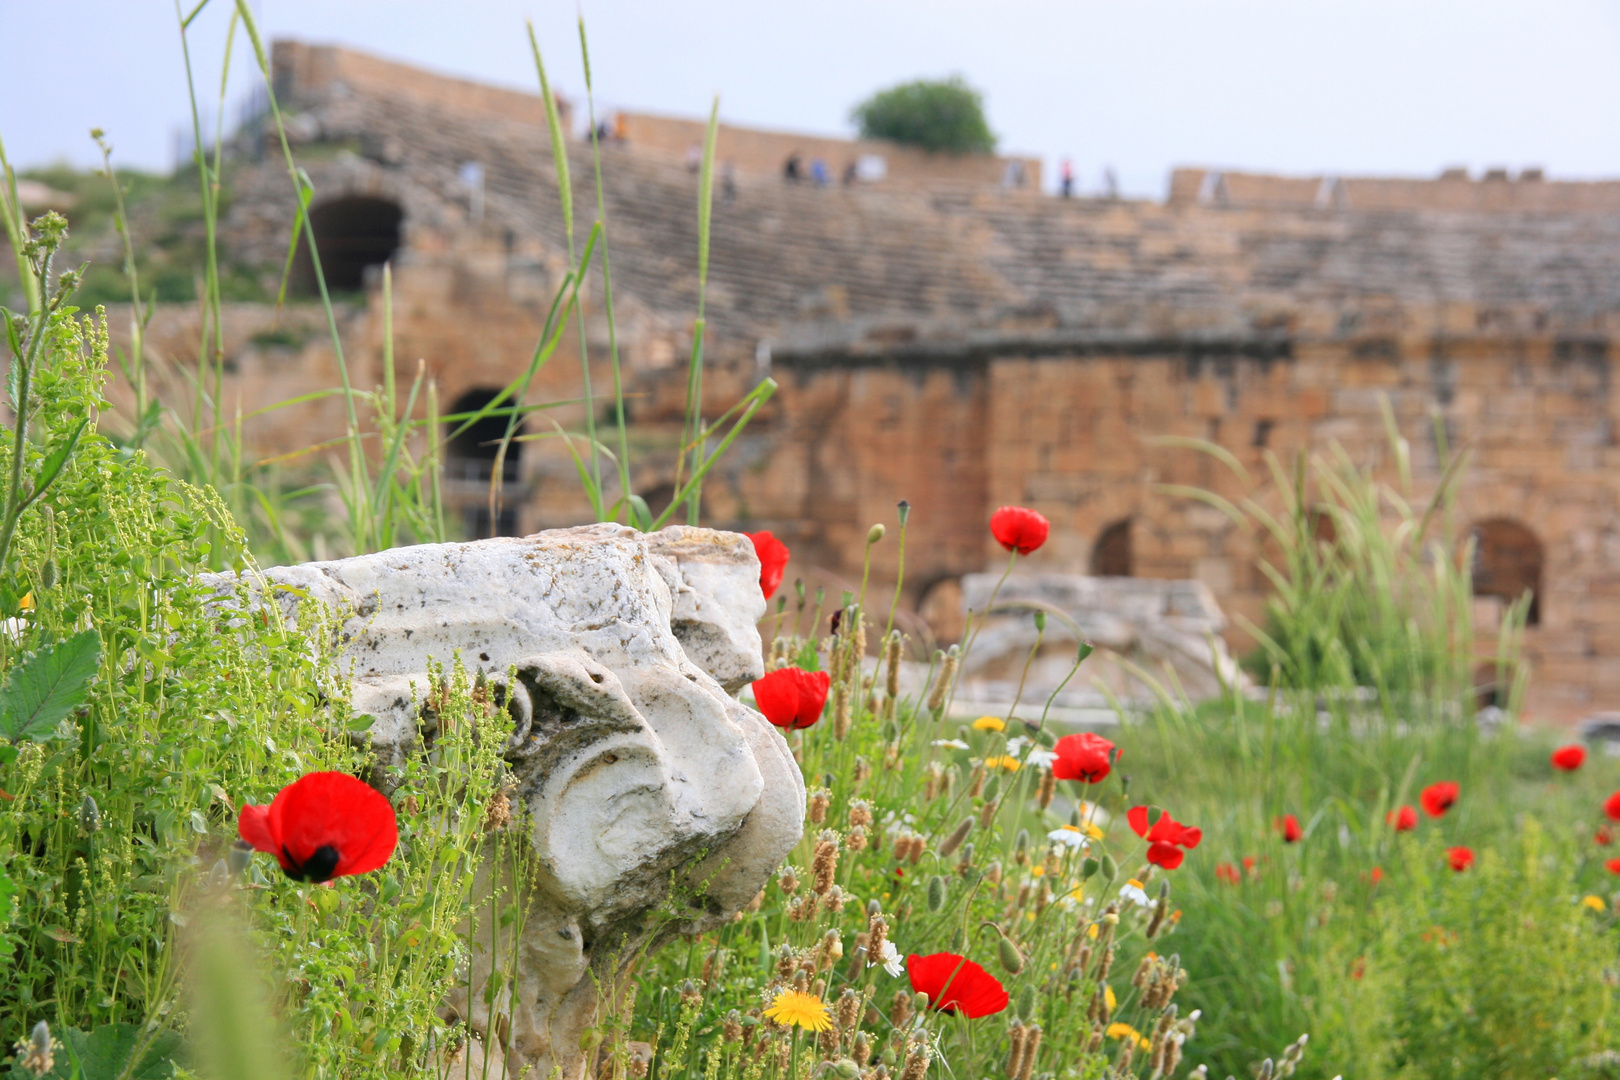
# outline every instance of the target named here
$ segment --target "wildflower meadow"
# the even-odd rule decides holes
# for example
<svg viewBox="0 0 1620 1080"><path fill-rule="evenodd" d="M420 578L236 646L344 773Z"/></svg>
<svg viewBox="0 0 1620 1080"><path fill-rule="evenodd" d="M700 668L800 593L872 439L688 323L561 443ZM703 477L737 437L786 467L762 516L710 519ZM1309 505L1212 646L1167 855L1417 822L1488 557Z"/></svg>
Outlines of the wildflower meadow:
<svg viewBox="0 0 1620 1080"><path fill-rule="evenodd" d="M1447 508L1468 476L1466 449L1455 452L1435 490L1414 487L1395 425L1380 469L1332 452L1280 461L1225 513L1274 539L1273 592L1243 683L1194 701L1169 681L1091 730L1055 722L1049 699L982 716L955 699L959 675L996 597L949 648L909 635L895 615L901 595L867 582L836 597L805 586L809 567L771 532L750 533L760 567L762 676L738 693L794 758L807 788L803 837L734 918L641 955L580 1040L586 1076L619 1080L1111 1080L1226 1076L1427 1080L1620 1078L1620 758L1517 715L1529 671L1517 652L1527 597L1489 641L1474 638L1468 541L1450 532ZM73 221L53 212L27 220L8 164L0 194L21 304L5 314L9 421L0 457L0 1069L13 1078L274 1080L500 1076L501 1025L474 1030L472 1008L507 1009L523 995L511 969L535 857L504 754L514 718L454 654L435 658L437 737L375 788L366 730L332 668L333 627L225 605L199 575L301 557L300 504L234 435L208 391L217 324L204 317L195 403L140 398L140 416L116 415L108 382L139 379L143 357L112 345L109 308L77 304L83 271L65 262ZM406 396L344 388L351 435L332 465L353 553L448 540L438 483L444 440L479 418L516 418L529 406L522 378L477 416L440 416L425 382ZM718 422L690 407L680 485L659 517L624 483L579 464L597 517L653 531L682 509L701 524L702 478L776 386L767 379ZM1033 509L1008 504L983 523L1002 581L1043 563L1057 529ZM541 351L581 315L579 283L612 243L600 221L571 264ZM898 491L889 520L865 523L865 558L891 544L903 562L912 510ZM195 165L211 242L225 155L201 137ZM195 269L206 313L225 287L206 245ZM1040 651L1068 616L1024 604ZM265 65L250 4L237 4L232 23ZM1095 650L1073 626L1072 678L1085 680ZM1487 703L1474 686L1482 662L1508 691ZM694 213L707 220L714 125ZM659 917L679 922L696 899L674 890ZM98 180L121 200L129 183L110 166ZM920 691L901 691L904 665L926 671ZM701 383L701 314L691 380Z"/></svg>

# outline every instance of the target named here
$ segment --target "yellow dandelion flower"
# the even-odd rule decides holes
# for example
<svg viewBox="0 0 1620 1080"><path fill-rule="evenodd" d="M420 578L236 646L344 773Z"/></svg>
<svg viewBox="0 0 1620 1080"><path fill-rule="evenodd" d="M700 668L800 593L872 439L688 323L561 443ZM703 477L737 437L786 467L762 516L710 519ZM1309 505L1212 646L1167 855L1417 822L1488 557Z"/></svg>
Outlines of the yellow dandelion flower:
<svg viewBox="0 0 1620 1080"><path fill-rule="evenodd" d="M1095 940L1099 935L1099 929L1097 923L1092 923L1087 926L1086 931L1088 938Z"/></svg>
<svg viewBox="0 0 1620 1080"><path fill-rule="evenodd" d="M1602 912L1607 909L1606 903L1599 897L1595 895L1587 895L1581 901L1582 905L1595 911Z"/></svg>
<svg viewBox="0 0 1620 1080"><path fill-rule="evenodd" d="M1105 996L1108 1008L1111 1011L1117 1007L1117 998L1111 986L1105 986Z"/></svg>
<svg viewBox="0 0 1620 1080"><path fill-rule="evenodd" d="M971 723L972 730L1001 732L1005 730L1005 722L997 717L986 715L979 718Z"/></svg>
<svg viewBox="0 0 1620 1080"><path fill-rule="evenodd" d="M832 1023L827 1006L818 996L790 989L779 993L764 1013L766 1017L784 1026L797 1026L806 1030L819 1033L830 1029Z"/></svg>
<svg viewBox="0 0 1620 1080"><path fill-rule="evenodd" d="M35 602L33 594L30 590L19 601L18 606L20 611L32 611L35 607Z"/></svg>
<svg viewBox="0 0 1620 1080"><path fill-rule="evenodd" d="M1043 865L1036 865L1031 868L1031 876L1038 878L1044 875L1045 869Z"/></svg>
<svg viewBox="0 0 1620 1080"><path fill-rule="evenodd" d="M1103 839L1106 835L1104 830L1095 824L1089 822L1084 829L1085 834L1092 839L1097 840Z"/></svg>
<svg viewBox="0 0 1620 1080"><path fill-rule="evenodd" d="M1133 1027L1123 1022L1114 1022L1107 1027L1106 1033L1109 1037L1119 1040L1134 1040L1140 1049L1150 1049L1152 1043Z"/></svg>
<svg viewBox="0 0 1620 1080"><path fill-rule="evenodd" d="M984 764L987 769L1002 769L1010 772L1019 770L1020 764L1018 759L1008 755L997 755L985 759Z"/></svg>

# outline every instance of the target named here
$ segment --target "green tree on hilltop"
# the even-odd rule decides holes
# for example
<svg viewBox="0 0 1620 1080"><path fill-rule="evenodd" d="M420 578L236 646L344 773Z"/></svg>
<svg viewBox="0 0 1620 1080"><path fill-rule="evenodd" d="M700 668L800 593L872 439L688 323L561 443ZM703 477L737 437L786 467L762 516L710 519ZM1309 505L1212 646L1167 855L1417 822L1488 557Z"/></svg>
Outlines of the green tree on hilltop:
<svg viewBox="0 0 1620 1080"><path fill-rule="evenodd" d="M996 140L985 119L982 95L956 74L944 80L917 80L877 92L852 110L851 118L858 124L861 138L887 140L928 150L962 154L993 152Z"/></svg>

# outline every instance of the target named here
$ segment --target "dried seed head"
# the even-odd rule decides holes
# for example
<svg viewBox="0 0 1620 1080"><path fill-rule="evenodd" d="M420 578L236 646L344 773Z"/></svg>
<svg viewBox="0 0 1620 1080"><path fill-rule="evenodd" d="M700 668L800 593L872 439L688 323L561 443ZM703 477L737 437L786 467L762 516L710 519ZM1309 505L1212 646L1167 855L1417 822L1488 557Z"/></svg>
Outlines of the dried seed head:
<svg viewBox="0 0 1620 1080"><path fill-rule="evenodd" d="M740 1043L743 1037L743 1026L741 1022L741 1015L735 1008L728 1012L722 1024L722 1035L725 1042L732 1044Z"/></svg>
<svg viewBox="0 0 1620 1080"><path fill-rule="evenodd" d="M993 800L987 800L981 808L979 819L981 827L988 829L994 822L998 809L998 803Z"/></svg>
<svg viewBox="0 0 1620 1080"><path fill-rule="evenodd" d="M896 992L892 1000L889 1018L894 1028L898 1029L903 1028L913 1015L911 994L903 990Z"/></svg>
<svg viewBox="0 0 1620 1080"><path fill-rule="evenodd" d="M776 973L778 978L787 979L792 976L798 965L798 959L792 947L784 943L777 949Z"/></svg>
<svg viewBox="0 0 1620 1080"><path fill-rule="evenodd" d="M993 887L998 886L1002 883L1003 873L1002 866L999 860L993 862L986 868L985 875L985 880Z"/></svg>
<svg viewBox="0 0 1620 1080"><path fill-rule="evenodd" d="M886 642L884 662L886 666L886 693L890 700L897 698L899 693L899 669L904 641L899 630L894 630L889 635Z"/></svg>
<svg viewBox="0 0 1620 1080"><path fill-rule="evenodd" d="M850 689L847 682L839 681L834 686L834 734L836 739L841 741L846 737L852 725L853 720Z"/></svg>
<svg viewBox="0 0 1620 1080"><path fill-rule="evenodd" d="M887 921L881 913L874 913L870 916L867 931L868 938L867 945L867 953L869 962L874 962L883 954L884 946L887 941L888 927Z"/></svg>
<svg viewBox="0 0 1620 1080"><path fill-rule="evenodd" d="M870 826L873 821L873 816L870 803L863 799L855 799L849 804L848 813L848 824L852 827L859 827Z"/></svg>
<svg viewBox="0 0 1620 1080"><path fill-rule="evenodd" d="M836 1017L839 1028L846 1032L854 1031L858 1025L863 997L852 988L846 987L838 999L836 1007ZM864 1061L858 1062L864 1065Z"/></svg>
<svg viewBox="0 0 1620 1080"><path fill-rule="evenodd" d="M964 818L955 829L940 846L939 853L942 858L947 858L958 849L970 833L974 824L972 818Z"/></svg>
<svg viewBox="0 0 1620 1080"><path fill-rule="evenodd" d="M864 1068L870 1060L872 1049L868 1036L865 1031L857 1031L854 1037L851 1050L853 1059L859 1067ZM852 1027L855 1025L851 1024L845 1027ZM845 991L850 994L853 991Z"/></svg>
<svg viewBox="0 0 1620 1080"><path fill-rule="evenodd" d="M868 845L868 839L864 828L856 825L845 838L845 847L852 852L858 852L864 850Z"/></svg>
<svg viewBox="0 0 1620 1080"><path fill-rule="evenodd" d="M817 961L817 970L829 968L843 957L844 951L840 934L836 929L828 929L823 935L819 947Z"/></svg>
<svg viewBox="0 0 1620 1080"><path fill-rule="evenodd" d="M824 898L823 902L826 909L835 914L842 911L848 896L840 886L834 885Z"/></svg>
<svg viewBox="0 0 1620 1080"><path fill-rule="evenodd" d="M812 882L811 888L816 894L824 895L833 887L838 861L838 846L835 834L824 832L817 842L814 851L811 870Z"/></svg>
<svg viewBox="0 0 1620 1080"><path fill-rule="evenodd" d="M1031 1080L1043 1036L1042 1029L1037 1025L1031 1024L1026 1031L1024 1042L1021 1066L1018 1076L1018 1080Z"/></svg>
<svg viewBox="0 0 1620 1080"><path fill-rule="evenodd" d="M1054 773L1049 769L1043 771L1037 791L1037 803L1043 809L1049 808L1055 796L1056 780Z"/></svg>
<svg viewBox="0 0 1620 1080"><path fill-rule="evenodd" d="M792 895L799 886L799 881L794 868L790 865L786 865L778 872L777 881L779 887L785 894Z"/></svg>
<svg viewBox="0 0 1620 1080"><path fill-rule="evenodd" d="M946 697L955 678L960 657L960 651L958 646L953 645L943 656L938 674L926 703L929 710L937 714L943 709Z"/></svg>
<svg viewBox="0 0 1620 1080"><path fill-rule="evenodd" d="M900 1080L924 1080L931 1058L926 1040L918 1039L910 1045L904 1065L900 1074Z"/></svg>
<svg viewBox="0 0 1620 1080"><path fill-rule="evenodd" d="M28 1041L17 1043L15 1050L18 1067L38 1077L53 1070L54 1064L53 1055L56 1044L51 1035L48 1023L42 1019L32 1028Z"/></svg>
<svg viewBox="0 0 1620 1080"><path fill-rule="evenodd" d="M483 825L484 832L493 832L505 829L512 819L510 798L504 790L498 790L491 798L486 809L486 813Z"/></svg>
<svg viewBox="0 0 1620 1080"><path fill-rule="evenodd" d="M1023 1025L1015 1019L1011 1024L1008 1031L1009 1051L1006 1073L1009 1080L1016 1080L1020 1071L1023 1057L1023 1048L1025 1031Z"/></svg>
<svg viewBox="0 0 1620 1080"><path fill-rule="evenodd" d="M852 773L854 782L857 789L871 776L871 764L862 756L857 756Z"/></svg>
<svg viewBox="0 0 1620 1080"><path fill-rule="evenodd" d="M927 846L926 838L920 835L913 835L910 840L908 856L909 860L913 865L917 864L926 850Z"/></svg>
<svg viewBox="0 0 1620 1080"><path fill-rule="evenodd" d="M818 788L810 793L807 808L807 817L810 822L820 824L824 822L830 802L830 792L824 788Z"/></svg>

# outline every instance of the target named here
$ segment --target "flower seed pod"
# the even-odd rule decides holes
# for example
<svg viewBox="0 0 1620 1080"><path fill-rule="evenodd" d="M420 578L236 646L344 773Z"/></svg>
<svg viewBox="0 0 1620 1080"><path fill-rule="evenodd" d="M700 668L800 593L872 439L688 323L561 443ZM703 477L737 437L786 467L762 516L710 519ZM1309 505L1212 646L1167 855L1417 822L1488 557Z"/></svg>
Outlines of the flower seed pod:
<svg viewBox="0 0 1620 1080"><path fill-rule="evenodd" d="M983 798L987 804L996 802L999 798L1001 782L999 776L992 776L985 785L983 791Z"/></svg>
<svg viewBox="0 0 1620 1080"><path fill-rule="evenodd" d="M807 819L814 824L824 823L830 802L830 792L823 788L819 788L811 792L807 808Z"/></svg>
<svg viewBox="0 0 1620 1080"><path fill-rule="evenodd" d="M54 558L47 558L44 562L41 570L40 583L42 591L48 591L54 588L57 580L57 565Z"/></svg>
<svg viewBox="0 0 1620 1080"><path fill-rule="evenodd" d="M841 994L837 1002L836 1011L836 1017L839 1028L845 1032L850 1032L855 1030L859 1022L862 1002L862 996L852 988L846 987Z"/></svg>
<svg viewBox="0 0 1620 1080"><path fill-rule="evenodd" d="M101 825L99 809L93 797L87 793L81 801L78 810L78 820L81 833L87 835L98 831Z"/></svg>
<svg viewBox="0 0 1620 1080"><path fill-rule="evenodd" d="M973 827L973 820L965 817L940 846L939 853L942 858L949 858L961 845L969 835Z"/></svg>
<svg viewBox="0 0 1620 1080"><path fill-rule="evenodd" d="M860 1074L860 1065L848 1058L843 1058L827 1063L825 1075L831 1077L835 1080L859 1080ZM828 1034L833 1034L833 1050L836 1051L837 1036L835 1028L823 1033L823 1038Z"/></svg>
<svg viewBox="0 0 1620 1080"><path fill-rule="evenodd" d="M1108 853L1104 852L1100 860L1100 869L1104 878L1111 882L1118 876L1118 866L1116 862Z"/></svg>
<svg viewBox="0 0 1620 1080"><path fill-rule="evenodd" d="M840 681L834 685L834 709L833 714L835 739L842 741L847 735L853 722L850 688L846 682Z"/></svg>
<svg viewBox="0 0 1620 1080"><path fill-rule="evenodd" d="M849 804L848 813L848 824L852 827L870 826L874 820L870 805L866 800L856 799Z"/></svg>
<svg viewBox="0 0 1620 1080"><path fill-rule="evenodd" d="M982 806L980 810L980 824L982 828L988 829L992 826L999 808L999 804L995 801L986 801Z"/></svg>
<svg viewBox="0 0 1620 1080"><path fill-rule="evenodd" d="M832 967L844 954L840 933L835 929L829 929L824 934L821 940L817 960L817 971Z"/></svg>
<svg viewBox="0 0 1620 1080"><path fill-rule="evenodd" d="M852 852L858 852L864 850L868 845L867 835L864 828L857 826L845 837L845 847Z"/></svg>
<svg viewBox="0 0 1620 1080"><path fill-rule="evenodd" d="M779 888L786 894L791 895L796 892L799 885L799 880L794 869L791 865L785 865L778 874L777 881Z"/></svg>
<svg viewBox="0 0 1620 1080"><path fill-rule="evenodd" d="M744 1034L741 1015L738 1010L732 1009L727 1014L722 1024L722 1036L725 1042L733 1044L741 1043Z"/></svg>
<svg viewBox="0 0 1620 1080"><path fill-rule="evenodd" d="M868 533L867 540L868 545L873 545L881 541L884 537L886 532L885 527L882 523L876 523L871 526Z"/></svg>
<svg viewBox="0 0 1620 1080"><path fill-rule="evenodd" d="M483 825L484 832L495 832L504 829L511 821L511 806L509 798L504 790L497 790L491 798L486 808L486 813Z"/></svg>
<svg viewBox="0 0 1620 1080"><path fill-rule="evenodd" d="M1098 859L1093 857L1087 857L1082 862L1080 868L1080 876L1082 880L1086 880L1097 873L1100 867L1100 863Z"/></svg>
<svg viewBox="0 0 1620 1080"><path fill-rule="evenodd" d="M964 845L961 851L961 857L957 866L958 873L965 878L969 875L973 867L973 858L975 851L975 846L971 842Z"/></svg>
<svg viewBox="0 0 1620 1080"><path fill-rule="evenodd" d="M1027 829L1021 829L1015 837L1014 848L1014 861L1021 866L1026 865L1029 859L1028 852L1030 837Z"/></svg>
<svg viewBox="0 0 1620 1080"><path fill-rule="evenodd" d="M871 1043L865 1031L857 1031L854 1037L852 1048L852 1057L859 1067L864 1068L871 1059Z"/></svg>
<svg viewBox="0 0 1620 1080"><path fill-rule="evenodd" d="M931 913L937 913L943 910L947 897L947 888L943 877L934 874L928 882L926 904L927 910Z"/></svg>
<svg viewBox="0 0 1620 1080"><path fill-rule="evenodd" d="M931 1058L926 1041L918 1040L911 1044L902 1070L900 1074L900 1080L924 1080Z"/></svg>
<svg viewBox="0 0 1620 1080"><path fill-rule="evenodd" d="M1033 1017L1036 1012L1036 991L1033 985L1027 983L1021 988L1015 1003L1019 1015Z"/></svg>

